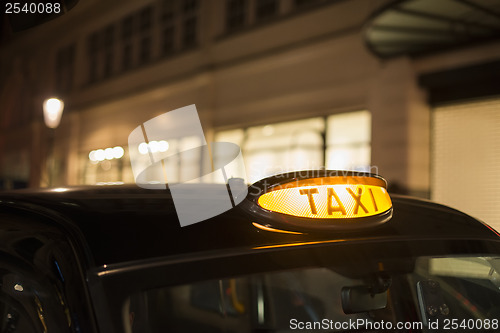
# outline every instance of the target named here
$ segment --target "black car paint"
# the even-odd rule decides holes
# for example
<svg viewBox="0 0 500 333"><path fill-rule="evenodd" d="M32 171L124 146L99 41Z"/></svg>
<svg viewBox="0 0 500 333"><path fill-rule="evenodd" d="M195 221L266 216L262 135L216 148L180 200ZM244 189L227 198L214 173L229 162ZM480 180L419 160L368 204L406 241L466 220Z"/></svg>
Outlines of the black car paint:
<svg viewBox="0 0 500 333"><path fill-rule="evenodd" d="M476 253L487 254L500 254L500 237L486 226L469 216L447 207L429 202L393 195L393 218L382 225L360 230L312 233L298 235L269 232L254 228L252 217L238 207L204 222L185 227L180 227L169 191L146 190L131 186L71 188L64 192L45 190L4 193L0 195L2 258L12 258L31 269L34 276L47 277L64 297L75 331L97 331L95 317L100 321L100 331L111 332L121 325L121 305L127 296L140 290L213 278L302 267L321 267L334 266L341 270L345 262L363 262L358 271L349 268L343 273L353 276L362 276L377 269L377 262L383 262L387 270L406 270L405 265L413 265L407 259L415 256ZM42 262L35 260L38 250L49 247L52 258L58 258L65 276L71 277L63 280L50 261ZM36 243L30 249L29 242Z"/></svg>

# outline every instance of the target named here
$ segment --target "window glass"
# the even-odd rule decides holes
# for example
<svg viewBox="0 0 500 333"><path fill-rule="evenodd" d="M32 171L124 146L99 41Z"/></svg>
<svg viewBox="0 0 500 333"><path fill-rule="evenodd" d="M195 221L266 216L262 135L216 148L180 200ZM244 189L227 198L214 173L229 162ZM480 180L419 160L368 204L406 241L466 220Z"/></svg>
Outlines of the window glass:
<svg viewBox="0 0 500 333"><path fill-rule="evenodd" d="M75 60L75 44L72 44L59 50L56 56L56 88L58 93L66 93L70 91L73 87L73 83Z"/></svg>
<svg viewBox="0 0 500 333"><path fill-rule="evenodd" d="M278 13L278 1L276 0L256 0L256 16L257 20L263 20L272 17Z"/></svg>
<svg viewBox="0 0 500 333"><path fill-rule="evenodd" d="M141 32L148 32L152 25L152 7L146 7L140 11L139 17L140 27Z"/></svg>
<svg viewBox="0 0 500 333"><path fill-rule="evenodd" d="M192 46L196 43L197 35L197 18L195 17L190 17L184 21L183 28L183 45L184 47L188 47Z"/></svg>
<svg viewBox="0 0 500 333"><path fill-rule="evenodd" d="M160 12L161 38L161 56L166 56L170 55L174 53L176 48L176 34L179 30L176 26L177 19L176 10L176 2L168 0L163 0L161 4L159 14Z"/></svg>
<svg viewBox="0 0 500 333"><path fill-rule="evenodd" d="M315 5L319 3L324 0L294 0L294 3L297 8L299 8L311 6ZM328 0L330 1L332 0Z"/></svg>
<svg viewBox="0 0 500 333"><path fill-rule="evenodd" d="M327 136L326 165L327 169L369 171L370 167L371 153L371 115L369 111L360 111L329 116L327 120Z"/></svg>
<svg viewBox="0 0 500 333"><path fill-rule="evenodd" d="M229 31L237 29L242 27L245 25L247 6L247 0L226 0L226 26Z"/></svg>
<svg viewBox="0 0 500 333"><path fill-rule="evenodd" d="M144 37L141 39L140 58L141 63L145 63L149 61L150 60L151 52L151 41L150 37Z"/></svg>
<svg viewBox="0 0 500 333"><path fill-rule="evenodd" d="M132 16L128 16L122 20L122 39L125 40L126 40L132 37L133 29L134 17Z"/></svg>
<svg viewBox="0 0 500 333"><path fill-rule="evenodd" d="M250 127L246 129L239 129L216 132L215 141L226 141L238 144L242 148L248 182L252 183L268 176L285 172L309 169L318 169L326 167L328 169L369 171L371 156L371 116L369 111L360 111L333 115L326 118L319 117L287 122Z"/></svg>
<svg viewBox="0 0 500 333"><path fill-rule="evenodd" d="M174 52L175 48L175 28L172 26L167 26L162 32L162 51L163 55L168 55Z"/></svg>
<svg viewBox="0 0 500 333"><path fill-rule="evenodd" d="M235 129L215 132L214 141L236 143L242 151L248 183L253 183L266 177L281 173L311 169L353 170L370 171L371 139L371 116L367 110L329 116L328 118L320 117ZM100 162L90 161L87 152L84 159L85 164L85 184L124 181L134 181L131 172L127 168L128 162L126 158ZM204 174L202 163L202 156L186 155L180 159L170 158L165 164L169 183L188 178L195 179ZM199 146L201 143L193 143L189 137L181 140L168 140L169 150L173 154ZM227 152L216 149L210 152L214 162L225 164L232 158ZM220 182L223 180L215 177L213 182ZM123 50L131 57L130 50ZM159 175L159 179L164 179L164 175ZM160 171L150 170L146 173Z"/></svg>
<svg viewBox="0 0 500 333"><path fill-rule="evenodd" d="M151 290L132 295L124 306L123 318L126 326L133 332L197 331L202 332L254 332L258 331L281 332L300 329L308 331L352 331L352 326L338 326L344 323L357 322L356 330L379 331L381 321L393 326L383 326L390 331L395 331L397 323L402 323L406 331L430 331L430 323L439 320L442 328L448 319L498 327L500 311L500 258L482 257L429 257L409 258L407 262L396 264L381 273L366 272L354 263L347 263L345 267L307 268L303 269L250 275L216 280L203 281L184 285ZM436 306L438 313L430 317L427 310Z"/></svg>
<svg viewBox="0 0 500 333"><path fill-rule="evenodd" d="M79 271L70 246L58 234L53 232L53 227L46 221L37 216L35 221L25 220L20 214L14 215L2 214L2 219L6 224L4 225L2 243L8 245L12 252L8 253L3 249L0 254L0 332L4 333L65 332L84 332L90 330L89 319L80 311L87 305L81 296ZM10 224L16 224L18 228L14 231L8 231Z"/></svg>
<svg viewBox="0 0 500 333"><path fill-rule="evenodd" d="M182 5L182 9L184 13L191 13L196 11L198 7L198 0L184 0Z"/></svg>
<svg viewBox="0 0 500 333"><path fill-rule="evenodd" d="M324 122L322 118L311 118L303 120L251 127L247 129L246 140L243 142L242 147L244 154L245 165L249 182L251 183L271 175L290 171L308 169L316 169L321 167L323 163L323 151L322 134L324 130Z"/></svg>

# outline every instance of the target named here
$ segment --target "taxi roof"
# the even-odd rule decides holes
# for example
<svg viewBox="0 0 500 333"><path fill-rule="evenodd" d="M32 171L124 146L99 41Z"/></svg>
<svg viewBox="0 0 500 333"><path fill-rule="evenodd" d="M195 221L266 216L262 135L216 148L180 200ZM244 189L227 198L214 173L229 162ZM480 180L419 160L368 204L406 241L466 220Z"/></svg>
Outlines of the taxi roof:
<svg viewBox="0 0 500 333"><path fill-rule="evenodd" d="M238 206L222 214L205 221L184 227L180 226L169 190L150 190L131 185L115 186L94 186L67 188L56 191L47 189L14 191L0 193L0 206L3 212L9 214L24 214L48 217L57 225L78 238L85 248L90 266L96 266L208 251L227 251L231 249L253 249L332 241L348 243L433 240L480 240L491 241L500 247L500 236L486 225L475 219L454 209L428 201L391 194L393 205L393 216L389 221L379 226L349 231L336 231L295 234L276 233L258 229L251 222L259 222Z"/></svg>

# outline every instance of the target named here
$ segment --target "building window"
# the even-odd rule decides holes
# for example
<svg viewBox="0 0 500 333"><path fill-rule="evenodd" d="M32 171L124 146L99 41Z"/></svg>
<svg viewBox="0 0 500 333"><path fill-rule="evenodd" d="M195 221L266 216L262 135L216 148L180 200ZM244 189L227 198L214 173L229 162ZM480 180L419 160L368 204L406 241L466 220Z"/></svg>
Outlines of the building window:
<svg viewBox="0 0 500 333"><path fill-rule="evenodd" d="M247 4L247 0L226 0L226 27L229 31L238 29L244 27L246 22Z"/></svg>
<svg viewBox="0 0 500 333"><path fill-rule="evenodd" d="M133 21L133 16L129 16L122 20L122 40L130 40L132 36L133 32L133 25L134 19Z"/></svg>
<svg viewBox="0 0 500 333"><path fill-rule="evenodd" d="M58 92L63 94L71 91L73 86L74 65L75 59L75 45L73 44L59 50L56 56L56 83L55 81L57 93Z"/></svg>
<svg viewBox="0 0 500 333"><path fill-rule="evenodd" d="M345 170L370 171L371 151L371 113L368 111L353 112L329 116L327 120L326 145L326 168L336 170Z"/></svg>
<svg viewBox="0 0 500 333"><path fill-rule="evenodd" d="M108 77L112 76L115 70L114 63L115 65L115 50L116 38L115 36L116 30L114 25L110 25L102 29L94 32L93 31L88 40L88 51L89 75L88 79L89 83L92 83Z"/></svg>
<svg viewBox="0 0 500 333"><path fill-rule="evenodd" d="M197 18L195 17L190 17L184 21L183 30L183 45L185 48L190 47L196 44L197 32Z"/></svg>
<svg viewBox="0 0 500 333"><path fill-rule="evenodd" d="M151 7L147 7L143 9L142 9L139 15L140 21L140 31L144 33L148 33L152 26L152 9Z"/></svg>
<svg viewBox="0 0 500 333"><path fill-rule="evenodd" d="M197 11L198 7L198 1L196 0L184 0L183 3L183 13L194 13Z"/></svg>
<svg viewBox="0 0 500 333"><path fill-rule="evenodd" d="M133 64L133 42L132 38L134 30L134 16L128 16L122 20L121 26L122 58L122 70L127 70L131 68Z"/></svg>
<svg viewBox="0 0 500 333"><path fill-rule="evenodd" d="M115 30L113 25L109 25L104 31L104 54L105 52L104 59L104 77L108 77L112 75L114 70L113 66L114 62L114 43L115 39L114 36Z"/></svg>
<svg viewBox="0 0 500 333"><path fill-rule="evenodd" d="M215 141L235 143L239 145L243 153L247 175L247 180L251 183L272 175L292 171L323 168L345 170L370 171L371 149L371 116L369 111L361 111L334 115L325 118L321 117L251 127L244 129L238 129L216 132ZM214 160L220 159L224 160L224 152L216 152L214 154Z"/></svg>
<svg viewBox="0 0 500 333"><path fill-rule="evenodd" d="M161 2L159 19L160 25L160 55L167 56L174 54L177 50L194 47L198 42L199 19L198 18L200 3L198 0L179 0L175 1L169 0L164 0Z"/></svg>
<svg viewBox="0 0 500 333"><path fill-rule="evenodd" d="M197 42L198 20L198 1L194 0L184 0L182 3L183 23L182 24L182 48L188 48L194 46Z"/></svg>
<svg viewBox="0 0 500 333"><path fill-rule="evenodd" d="M129 69L132 65L132 45L129 43L128 43L123 46L122 61L122 68L125 70Z"/></svg>
<svg viewBox="0 0 500 333"><path fill-rule="evenodd" d="M243 28L253 26L263 22L268 22L303 10L308 11L309 9L317 7L322 4L333 4L342 0L226 0L225 5L225 32L230 33L238 31Z"/></svg>
<svg viewBox="0 0 500 333"><path fill-rule="evenodd" d="M165 28L164 28L162 32L162 54L164 55L168 55L173 53L175 49L175 30L174 26L169 26Z"/></svg>
<svg viewBox="0 0 500 333"><path fill-rule="evenodd" d="M155 4L151 4L123 17L119 21L91 34L88 38L87 44L88 54L88 81L92 83L110 77L119 70L127 71L143 64L147 64L159 56L165 56L170 55L181 49L195 47L198 41L199 21L198 17L200 4L199 0L162 0Z"/></svg>
<svg viewBox="0 0 500 333"><path fill-rule="evenodd" d="M170 0L164 0L161 5L160 10L160 22L164 24L173 24L174 18L174 11L175 13L174 6L174 2Z"/></svg>
<svg viewBox="0 0 500 333"><path fill-rule="evenodd" d="M257 0L256 3L256 17L257 21L265 20L274 16L278 13L278 1L276 0Z"/></svg>
<svg viewBox="0 0 500 333"><path fill-rule="evenodd" d="M216 141L223 141L236 143L242 148L247 176L247 180L251 183L271 175L295 170L312 169L320 168L323 164L323 133L325 129L324 119L319 117L295 121L278 123L261 126L256 126L238 130L226 131L216 133ZM215 152L216 159L221 152Z"/></svg>
<svg viewBox="0 0 500 333"><path fill-rule="evenodd" d="M161 40L161 55L166 56L170 55L174 53L176 48L176 19L175 2L170 0L163 0L160 9Z"/></svg>
<svg viewBox="0 0 500 333"><path fill-rule="evenodd" d="M294 0L294 2L295 6L299 8L312 6L321 2L326 1L324 0ZM328 0L330 1L332 0Z"/></svg>
<svg viewBox="0 0 500 333"><path fill-rule="evenodd" d="M88 40L88 44L87 48L88 50L89 64L89 73L88 82L92 83L98 80L99 76L99 60L98 62L100 45L98 32L93 32L90 36Z"/></svg>
<svg viewBox="0 0 500 333"><path fill-rule="evenodd" d="M149 61L151 56L151 41L150 37L143 37L141 41L140 54L140 61L141 63L145 63Z"/></svg>
<svg viewBox="0 0 500 333"><path fill-rule="evenodd" d="M151 41L152 19L152 7L146 7L141 10L138 15L139 29L140 35L139 58L139 63L144 64L151 60L151 51L152 45Z"/></svg>

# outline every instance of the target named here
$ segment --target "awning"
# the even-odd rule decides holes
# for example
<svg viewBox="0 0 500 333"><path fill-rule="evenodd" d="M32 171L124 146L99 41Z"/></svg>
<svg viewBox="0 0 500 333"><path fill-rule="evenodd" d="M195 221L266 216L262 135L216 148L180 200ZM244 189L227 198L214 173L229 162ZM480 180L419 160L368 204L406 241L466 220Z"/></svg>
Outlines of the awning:
<svg viewBox="0 0 500 333"><path fill-rule="evenodd" d="M500 37L500 1L496 0L399 0L391 3L375 13L369 22L365 31L365 40L370 50L378 56L384 58L405 54L416 55L461 46L468 44L486 42Z"/></svg>

